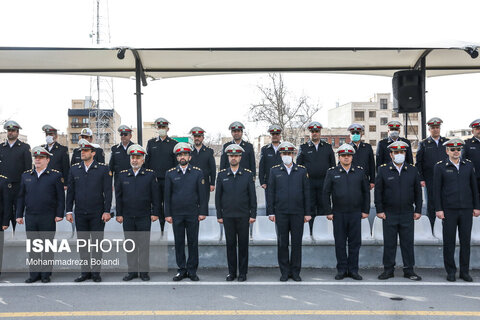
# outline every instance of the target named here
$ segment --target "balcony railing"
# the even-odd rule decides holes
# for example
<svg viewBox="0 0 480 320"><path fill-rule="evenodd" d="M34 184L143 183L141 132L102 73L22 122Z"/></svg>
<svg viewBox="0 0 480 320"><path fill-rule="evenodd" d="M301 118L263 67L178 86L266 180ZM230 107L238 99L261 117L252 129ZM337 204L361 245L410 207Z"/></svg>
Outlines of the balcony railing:
<svg viewBox="0 0 480 320"><path fill-rule="evenodd" d="M88 128L89 124L88 123L72 122L71 124L71 128Z"/></svg>

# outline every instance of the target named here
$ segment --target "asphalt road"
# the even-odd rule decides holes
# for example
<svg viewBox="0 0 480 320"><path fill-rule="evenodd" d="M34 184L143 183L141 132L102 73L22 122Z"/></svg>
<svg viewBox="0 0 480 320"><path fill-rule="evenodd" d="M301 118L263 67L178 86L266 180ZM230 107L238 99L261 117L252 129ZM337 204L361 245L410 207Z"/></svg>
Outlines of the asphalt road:
<svg viewBox="0 0 480 320"><path fill-rule="evenodd" d="M2 274L0 281L0 318L19 319L228 319L379 319L480 319L480 269L471 273L478 282L467 283L462 280L452 283L445 281L444 270L426 269L417 271L425 281L415 282L402 278L402 271L397 269L396 278L385 281L376 280L380 270L360 270L364 277L363 281L348 279L336 282L333 278L335 271L323 269L306 269L302 271L303 282L280 283L278 269L250 269L247 283L228 283L224 281L226 269L200 269L198 274L202 281L194 283L187 279L177 283L172 282L171 278L175 272L152 274L151 282L141 282L139 278L127 283L120 281L123 275L112 273L103 275L104 282L98 284L90 281L79 284L71 282L76 275L63 273L54 275L50 284L23 284L26 274Z"/></svg>

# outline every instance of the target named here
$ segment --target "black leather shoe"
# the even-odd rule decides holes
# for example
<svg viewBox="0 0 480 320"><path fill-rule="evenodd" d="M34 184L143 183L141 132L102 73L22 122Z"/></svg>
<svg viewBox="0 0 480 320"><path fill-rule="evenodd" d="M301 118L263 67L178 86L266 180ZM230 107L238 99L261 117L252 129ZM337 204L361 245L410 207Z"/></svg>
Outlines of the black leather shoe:
<svg viewBox="0 0 480 320"><path fill-rule="evenodd" d="M82 275L75 279L74 282L82 282L87 280L92 278L90 277L92 277L90 273L87 274L83 275Z"/></svg>
<svg viewBox="0 0 480 320"><path fill-rule="evenodd" d="M140 279L143 281L149 281L150 279L150 277L148 273L140 273Z"/></svg>
<svg viewBox="0 0 480 320"><path fill-rule="evenodd" d="M201 280L199 278L196 274L190 275L189 273L188 277L189 277L191 281L197 281Z"/></svg>
<svg viewBox="0 0 480 320"><path fill-rule="evenodd" d="M355 280L363 280L363 277L357 273L349 273L349 275L348 276Z"/></svg>
<svg viewBox="0 0 480 320"><path fill-rule="evenodd" d="M93 282L97 282L97 283L102 281L102 279L100 275L96 275L98 276L92 276L92 278Z"/></svg>
<svg viewBox="0 0 480 320"><path fill-rule="evenodd" d="M228 274L226 278L226 281L232 281L236 278L235 275L229 274Z"/></svg>
<svg viewBox="0 0 480 320"><path fill-rule="evenodd" d="M467 282L473 282L473 278L467 273L463 273L459 275L459 279L460 278Z"/></svg>
<svg viewBox="0 0 480 320"><path fill-rule="evenodd" d="M50 276L45 276L47 277L42 277L41 282L44 283L49 283L51 281Z"/></svg>
<svg viewBox="0 0 480 320"><path fill-rule="evenodd" d="M129 273L123 277L123 281L130 281L136 278L138 278L138 274L136 273Z"/></svg>
<svg viewBox="0 0 480 320"><path fill-rule="evenodd" d="M178 273L173 277L173 281L180 281L186 278L187 278L187 274L185 273Z"/></svg>
<svg viewBox="0 0 480 320"><path fill-rule="evenodd" d="M239 275L238 280L238 282L243 282L247 280L247 276L245 275Z"/></svg>
<svg viewBox="0 0 480 320"><path fill-rule="evenodd" d="M393 272L389 272L385 271L377 277L379 278L377 279L382 280L386 280L390 278L393 278L394 277L394 273Z"/></svg>
<svg viewBox="0 0 480 320"><path fill-rule="evenodd" d="M449 281L452 282L456 281L455 274L448 274L446 278L448 282Z"/></svg>
<svg viewBox="0 0 480 320"><path fill-rule="evenodd" d="M335 280L342 280L348 275L345 273L340 273L340 272L335 275Z"/></svg>
<svg viewBox="0 0 480 320"><path fill-rule="evenodd" d="M29 278L25 280L25 283L33 283L41 279L40 277L35 277L37 278Z"/></svg>
<svg viewBox="0 0 480 320"><path fill-rule="evenodd" d="M408 272L410 273L404 273L404 278L405 278L415 281L419 281L423 279L420 276L413 272Z"/></svg>
<svg viewBox="0 0 480 320"><path fill-rule="evenodd" d="M284 282L288 281L288 277L289 279L288 275L283 275L280 277L280 281L283 282Z"/></svg>
<svg viewBox="0 0 480 320"><path fill-rule="evenodd" d="M298 282L302 281L301 277L298 275L292 275L292 279L297 282Z"/></svg>

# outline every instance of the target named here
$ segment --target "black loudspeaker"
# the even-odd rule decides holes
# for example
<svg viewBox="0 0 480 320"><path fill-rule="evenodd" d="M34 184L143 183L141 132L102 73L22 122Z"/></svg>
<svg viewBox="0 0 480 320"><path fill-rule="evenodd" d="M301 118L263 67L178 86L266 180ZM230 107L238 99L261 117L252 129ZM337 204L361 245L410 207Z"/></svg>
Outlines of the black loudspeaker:
<svg viewBox="0 0 480 320"><path fill-rule="evenodd" d="M392 80L393 94L393 110L398 113L417 113L422 111L422 102L424 99L423 94L424 96L421 70L407 70L405 71L399 71L395 73Z"/></svg>

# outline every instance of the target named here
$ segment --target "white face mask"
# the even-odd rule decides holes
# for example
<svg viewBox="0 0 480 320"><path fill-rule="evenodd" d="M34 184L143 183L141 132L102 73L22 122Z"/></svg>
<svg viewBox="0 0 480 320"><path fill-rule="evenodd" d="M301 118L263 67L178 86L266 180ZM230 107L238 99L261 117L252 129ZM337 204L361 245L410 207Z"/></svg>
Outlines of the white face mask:
<svg viewBox="0 0 480 320"><path fill-rule="evenodd" d="M285 165L290 165L293 161L292 156L281 156L282 160Z"/></svg>
<svg viewBox="0 0 480 320"><path fill-rule="evenodd" d="M395 154L394 157L394 162L397 164L403 164L405 160L405 154Z"/></svg>
<svg viewBox="0 0 480 320"><path fill-rule="evenodd" d="M399 135L399 131L391 131L390 133L390 137L394 140L398 139Z"/></svg>
<svg viewBox="0 0 480 320"><path fill-rule="evenodd" d="M46 142L47 144L51 144L55 141L54 140L53 136L49 136L51 135L47 136L46 137Z"/></svg>
<svg viewBox="0 0 480 320"><path fill-rule="evenodd" d="M158 133L160 137L165 137L167 134L167 130L165 129L160 129L159 128Z"/></svg>

